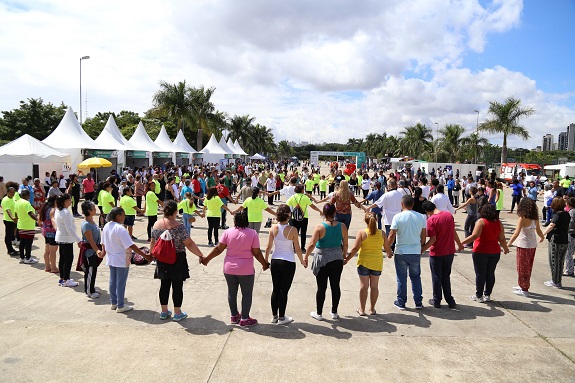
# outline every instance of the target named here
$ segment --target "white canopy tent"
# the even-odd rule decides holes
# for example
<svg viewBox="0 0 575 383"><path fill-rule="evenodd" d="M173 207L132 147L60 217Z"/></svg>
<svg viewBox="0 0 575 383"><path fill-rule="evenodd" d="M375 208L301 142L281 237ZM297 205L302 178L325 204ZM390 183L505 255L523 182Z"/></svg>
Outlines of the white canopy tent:
<svg viewBox="0 0 575 383"><path fill-rule="evenodd" d="M241 155L247 156L249 154L245 152L241 147L238 140L236 140L234 144L235 148L239 151Z"/></svg>
<svg viewBox="0 0 575 383"><path fill-rule="evenodd" d="M220 160L225 159L227 154L229 157L229 153L222 148L213 134L210 139L204 148L199 152L203 154L203 163L220 163Z"/></svg>
<svg viewBox="0 0 575 383"><path fill-rule="evenodd" d="M182 153L189 153L188 164L192 164L197 152L187 141L184 136L183 131L180 129L174 141L173 140L173 145ZM176 152L176 164L180 164L178 161L178 155ZM181 160L182 163L186 161Z"/></svg>
<svg viewBox="0 0 575 383"><path fill-rule="evenodd" d="M39 177L44 184L44 176L45 172L51 172L55 170L58 174L68 175L71 167L71 155L68 153L61 152L45 144L31 136L26 134L21 137L1 147L0 148L0 176L4 176L4 181L14 181L20 183L21 179L29 175ZM38 166L37 173L34 175L34 165Z"/></svg>
<svg viewBox="0 0 575 383"><path fill-rule="evenodd" d="M126 140L120 131L112 115L110 115L104 128L95 141L100 145L118 150L117 159L111 159L113 164L113 169L119 170L118 167L124 167L126 156L126 151L136 150L136 148Z"/></svg>
<svg viewBox="0 0 575 383"><path fill-rule="evenodd" d="M100 151L107 151L108 155L112 155L113 147L104 146L94 141L81 127L71 107L69 107L60 123L48 137L42 141L45 144L65 153L71 154L71 168L75 170L78 164L84 160L84 157L91 157L94 151L87 152L86 149L90 149Z"/></svg>
<svg viewBox="0 0 575 383"><path fill-rule="evenodd" d="M226 142L223 136L222 136L219 142L220 147L230 155L230 158L233 158L234 154L235 156L236 154L235 150L229 147Z"/></svg>
<svg viewBox="0 0 575 383"><path fill-rule="evenodd" d="M227 142L227 146L233 151L235 155L239 155L241 154L238 149L234 146L233 140L230 137Z"/></svg>
<svg viewBox="0 0 575 383"><path fill-rule="evenodd" d="M266 159L266 157L262 155L261 155L258 153L256 153L256 154L250 157L250 159L255 160L262 160Z"/></svg>
<svg viewBox="0 0 575 383"><path fill-rule="evenodd" d="M173 144L171 140L168 135L164 125L162 125L161 129L154 143L158 146L165 152L169 152L171 155L172 162L176 163L176 154L177 148Z"/></svg>
<svg viewBox="0 0 575 383"><path fill-rule="evenodd" d="M131 157L127 155L127 162L128 166L133 167L147 166L152 165L154 153L164 153L165 151L153 142L145 130L143 123L140 121L136 130L128 142L138 149L138 156ZM146 151L146 156L143 158L141 151Z"/></svg>

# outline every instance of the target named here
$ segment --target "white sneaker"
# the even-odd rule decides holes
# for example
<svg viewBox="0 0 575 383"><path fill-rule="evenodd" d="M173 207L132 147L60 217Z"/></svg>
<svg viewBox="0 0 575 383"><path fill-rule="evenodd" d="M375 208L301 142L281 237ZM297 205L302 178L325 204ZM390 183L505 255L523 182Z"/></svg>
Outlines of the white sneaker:
<svg viewBox="0 0 575 383"><path fill-rule="evenodd" d="M560 284L556 284L551 280L544 282L544 285L549 287L560 288L563 286Z"/></svg>
<svg viewBox="0 0 575 383"><path fill-rule="evenodd" d="M133 307L128 305L126 305L120 308L117 308L116 312L118 313L122 313L127 312L133 310Z"/></svg>
<svg viewBox="0 0 575 383"><path fill-rule="evenodd" d="M485 302L489 302L491 301L490 296L491 295L484 295L483 297L483 301Z"/></svg>
<svg viewBox="0 0 575 383"><path fill-rule="evenodd" d="M271 320L271 323L274 324L278 323L278 316L273 316Z"/></svg>
<svg viewBox="0 0 575 383"><path fill-rule="evenodd" d="M311 312L310 315L313 318L319 321L323 321L323 318L321 314L318 314L318 313L314 311L315 312Z"/></svg>
<svg viewBox="0 0 575 383"><path fill-rule="evenodd" d="M113 304L111 304L110 309L112 310L116 310L117 309L117 305Z"/></svg>
<svg viewBox="0 0 575 383"><path fill-rule="evenodd" d="M282 320L278 320L277 323L279 325L285 325L290 323L293 322L293 318L291 317L287 317L287 316Z"/></svg>
<svg viewBox="0 0 575 383"><path fill-rule="evenodd" d="M95 293L89 294L87 293L86 295L90 298L94 299L95 298L99 298L100 296L101 295L97 292L93 292Z"/></svg>
<svg viewBox="0 0 575 383"><path fill-rule="evenodd" d="M61 284L61 286L66 287L75 287L79 285L79 283L74 281L71 279L68 280Z"/></svg>
<svg viewBox="0 0 575 383"><path fill-rule="evenodd" d="M513 290L521 290L523 289L519 286L515 286L514 288L513 286Z"/></svg>
<svg viewBox="0 0 575 383"><path fill-rule="evenodd" d="M151 261L150 264L151 265L156 265L157 263L155 259Z"/></svg>
<svg viewBox="0 0 575 383"><path fill-rule="evenodd" d="M483 297L482 295L482 297L478 297L474 295L473 295L469 298L479 303L484 303L485 301Z"/></svg>
<svg viewBox="0 0 575 383"><path fill-rule="evenodd" d="M518 290L513 290L514 294L525 297L529 297L529 293L528 291Z"/></svg>
<svg viewBox="0 0 575 383"><path fill-rule="evenodd" d="M337 314L339 313L333 313L332 311L331 316L331 318L335 320L340 318L341 317Z"/></svg>

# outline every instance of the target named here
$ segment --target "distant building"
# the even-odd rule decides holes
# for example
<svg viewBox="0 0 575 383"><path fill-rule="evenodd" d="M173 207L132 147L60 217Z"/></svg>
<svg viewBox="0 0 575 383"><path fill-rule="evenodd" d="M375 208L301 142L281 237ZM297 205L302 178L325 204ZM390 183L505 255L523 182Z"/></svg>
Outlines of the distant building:
<svg viewBox="0 0 575 383"><path fill-rule="evenodd" d="M536 146L536 148L534 150L537 152L541 152L542 151L542 147L540 146Z"/></svg>
<svg viewBox="0 0 575 383"><path fill-rule="evenodd" d="M567 128L567 145L566 150L571 151L575 151L575 123L571 123Z"/></svg>
<svg viewBox="0 0 575 383"><path fill-rule="evenodd" d="M553 142L553 135L551 134L546 134L544 137L543 135L542 151L549 151L553 150L554 147Z"/></svg>
<svg viewBox="0 0 575 383"><path fill-rule="evenodd" d="M567 150L567 143L568 133L566 132L561 132L558 137L557 150Z"/></svg>

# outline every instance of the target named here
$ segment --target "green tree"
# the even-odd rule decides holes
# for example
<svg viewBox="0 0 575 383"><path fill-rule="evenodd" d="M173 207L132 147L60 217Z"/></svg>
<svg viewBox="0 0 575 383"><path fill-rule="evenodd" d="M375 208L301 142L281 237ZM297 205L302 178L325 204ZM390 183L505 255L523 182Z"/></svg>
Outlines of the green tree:
<svg viewBox="0 0 575 383"><path fill-rule="evenodd" d="M288 141L284 140L283 140L278 143L278 154L282 157L289 157L293 156L294 151L292 146L290 145Z"/></svg>
<svg viewBox="0 0 575 383"><path fill-rule="evenodd" d="M529 116L536 112L530 107L521 107L521 100L509 96L503 104L496 101L490 101L490 105L488 111L489 119L479 125L479 129L494 134L503 134L503 141L501 153L501 163L507 162L507 139L508 135L516 135L526 140L530 137L527 129L518 123L521 118Z"/></svg>
<svg viewBox="0 0 575 383"><path fill-rule="evenodd" d="M443 128L439 130L441 137L437 145L438 150L438 154L442 159L446 159L452 163L460 159L460 154L462 150L462 142L463 140L462 135L466 129L461 126L457 124L448 124Z"/></svg>
<svg viewBox="0 0 575 383"><path fill-rule="evenodd" d="M476 163L480 157L484 161L486 160L482 155L485 147L489 144L489 140L483 137L480 137L479 134L474 132L461 140L462 148L460 155L460 160L465 159L471 162ZM466 158L462 157L467 154Z"/></svg>
<svg viewBox="0 0 575 383"><path fill-rule="evenodd" d="M198 133L197 146L199 151L203 145L203 136L204 132L208 136L225 128L225 115L217 111L211 99L215 90L214 86L206 89L202 86L198 88L190 88L190 98L192 109L191 120L192 126Z"/></svg>
<svg viewBox="0 0 575 383"><path fill-rule="evenodd" d="M83 126L82 126L84 130L91 138L95 139L99 136L106 124L110 115L115 115L111 112L98 112L92 117L88 117L84 122Z"/></svg>
<svg viewBox="0 0 575 383"><path fill-rule="evenodd" d="M2 118L0 118L0 139L4 141L11 141L20 137L25 134L32 136L39 140L45 139L58 125L62 119L68 107L62 102L59 106L55 106L51 103L44 103L42 98L35 99L30 97L26 101L20 101L20 108L9 111L2 111Z"/></svg>
<svg viewBox="0 0 575 383"><path fill-rule="evenodd" d="M169 118L177 122L177 130L182 129L186 137L186 127L191 128L194 115L193 97L194 95L191 88L187 86L185 80L176 84L170 84L164 81L159 81L160 89L154 94L152 99L153 103L153 109L148 113L150 117ZM192 132L188 130L187 139L192 139Z"/></svg>
<svg viewBox="0 0 575 383"><path fill-rule="evenodd" d="M423 124L418 123L414 126L405 127L403 131L400 134L399 146L401 155L417 158L424 158L430 154L433 149L432 144L433 138L432 131Z"/></svg>
<svg viewBox="0 0 575 383"><path fill-rule="evenodd" d="M228 125L229 137L233 140L239 140L241 145L245 145L247 136L246 133L251 131L253 128L253 123L256 117L251 117L248 115L239 116L235 115L229 120Z"/></svg>

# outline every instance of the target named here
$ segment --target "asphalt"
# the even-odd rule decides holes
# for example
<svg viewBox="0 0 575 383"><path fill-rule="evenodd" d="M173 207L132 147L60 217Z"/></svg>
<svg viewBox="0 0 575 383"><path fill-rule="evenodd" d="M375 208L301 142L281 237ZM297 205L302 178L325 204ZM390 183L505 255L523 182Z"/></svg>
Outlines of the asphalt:
<svg viewBox="0 0 575 383"><path fill-rule="evenodd" d="M222 274L223 255L213 260L207 267L197 264L194 256L189 254L191 279L185 282L183 308L190 317L180 322L159 320L158 281L153 279L153 266L131 266L126 292L127 303L135 306L133 311L121 314L109 309L108 280L109 274L104 264L100 267L96 283L103 293L99 299L85 297L81 284L78 288L58 287L58 276L43 271L43 238L38 230L32 254L41 260L37 265L24 265L0 250L0 382L55 382L70 381L111 382L154 382L167 380L197 382L259 382L282 381L307 382L408 382L575 382L575 278L564 277L563 289L548 288L542 283L550 278L546 242L539 245L536 255L529 298L519 297L511 291L517 284L514 247L498 264L492 303L475 303L468 298L474 291L474 275L471 253L467 250L457 255L452 270L452 290L458 305L456 309L437 309L428 304L421 310L415 310L410 296L405 312L393 307L396 286L393 262L385 259L376 316L357 316L359 282L353 261L345 266L341 280L342 294L339 311L341 319L319 322L308 315L315 309L315 278L309 269L298 266L289 297L287 315L294 317L294 323L283 326L270 324L271 275L257 267L251 316L261 323L247 330L229 324L226 284ZM205 254L209 253L206 220L198 219L191 236ZM427 255L422 258L424 304L431 298L431 280ZM141 246L145 246L146 222L138 217L134 232ZM350 233L352 239L363 226L361 211L354 210ZM508 239L516 222L516 215L501 213ZM321 218L311 211L309 236ZM461 237L465 214L458 212L455 217ZM263 249L267 241L268 229L261 229L260 238ZM324 312L329 313L330 294L328 290ZM73 272L73 279L83 281L81 273ZM76 219L78 230L82 219ZM0 237L5 237L2 225Z"/></svg>

